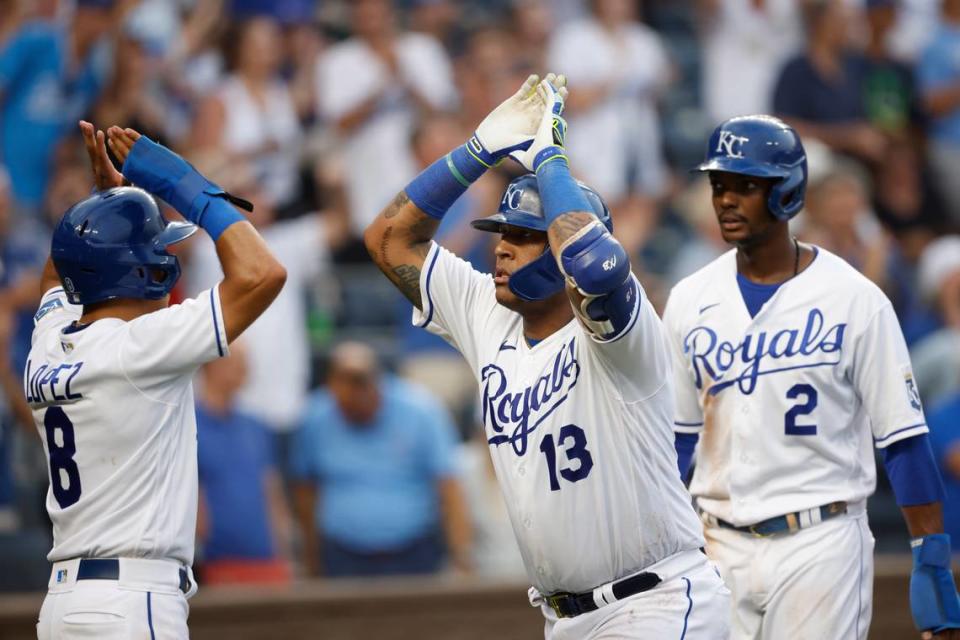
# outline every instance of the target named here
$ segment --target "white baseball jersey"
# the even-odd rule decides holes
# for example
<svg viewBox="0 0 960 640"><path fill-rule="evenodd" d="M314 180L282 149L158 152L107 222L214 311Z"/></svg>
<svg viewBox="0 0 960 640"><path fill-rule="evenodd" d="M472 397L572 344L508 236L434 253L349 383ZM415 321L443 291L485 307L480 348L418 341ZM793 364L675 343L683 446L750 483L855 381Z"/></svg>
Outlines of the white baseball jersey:
<svg viewBox="0 0 960 640"><path fill-rule="evenodd" d="M659 318L642 296L640 284L632 318L621 334L606 342L598 341L574 320L531 348L524 339L522 317L497 303L492 279L434 243L426 258L420 282L424 310L414 310L413 322L443 337L463 354L479 382L485 431L497 475L530 581L542 593L581 592L643 569L671 555L703 546L701 527L679 476L671 426L674 405L668 348Z"/></svg>
<svg viewBox="0 0 960 640"><path fill-rule="evenodd" d="M197 498L197 442L192 377L201 364L227 354L227 343L217 287L191 300L130 320L104 318L78 329L72 323L81 317L82 307L70 304L61 288L49 289L40 302L24 377L25 393L48 458L51 485L45 502L53 525L53 547L47 558L52 562L80 557L135 557L173 559L190 566L193 560Z"/></svg>
<svg viewBox="0 0 960 640"><path fill-rule="evenodd" d="M677 397L676 432L702 433L691 490L701 509L740 526L838 501L856 502L865 499L875 488L876 473L873 446L881 447L927 431L903 336L890 302L881 290L840 258L818 247L814 261L801 273L783 284L752 319L749 315L737 283L736 251L731 251L674 286L664 316L673 352Z"/></svg>

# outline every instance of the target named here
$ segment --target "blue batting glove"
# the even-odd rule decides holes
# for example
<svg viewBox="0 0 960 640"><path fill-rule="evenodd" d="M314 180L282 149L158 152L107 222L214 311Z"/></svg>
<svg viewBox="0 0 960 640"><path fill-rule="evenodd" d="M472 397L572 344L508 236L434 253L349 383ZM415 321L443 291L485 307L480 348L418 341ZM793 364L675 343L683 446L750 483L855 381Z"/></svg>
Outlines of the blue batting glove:
<svg viewBox="0 0 960 640"><path fill-rule="evenodd" d="M253 209L249 202L233 197L221 188L204 177L189 163L176 153L142 135L134 144L122 168L123 175L136 185L161 198L191 222L198 224L210 198L217 197L223 198L249 211Z"/></svg>
<svg viewBox="0 0 960 640"><path fill-rule="evenodd" d="M946 534L934 534L912 540L913 568L910 580L910 601L911 611L915 625L921 631L932 630L935 634L946 629L960 629L960 601L951 570L950 536Z"/></svg>

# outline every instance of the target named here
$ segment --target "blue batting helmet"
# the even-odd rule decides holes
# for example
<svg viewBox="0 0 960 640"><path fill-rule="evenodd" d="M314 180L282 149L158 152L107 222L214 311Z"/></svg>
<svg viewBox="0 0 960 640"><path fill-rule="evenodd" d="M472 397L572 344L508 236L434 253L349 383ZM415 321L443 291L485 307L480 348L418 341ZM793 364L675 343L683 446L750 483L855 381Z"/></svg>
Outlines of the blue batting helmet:
<svg viewBox="0 0 960 640"><path fill-rule="evenodd" d="M472 227L483 231L502 232L505 225L546 232L548 226L544 215L536 175L531 173L515 179L507 186L497 213L487 217L472 221ZM509 289L520 298L529 301L546 299L562 290L565 282L548 245L540 257L512 273L509 280ZM612 232L612 220L608 208L597 192L582 183L577 182L599 220Z"/></svg>
<svg viewBox="0 0 960 640"><path fill-rule="evenodd" d="M71 303L85 305L115 298L159 299L168 294L180 276L179 260L167 251L167 247L192 235L198 227L190 223L170 222L164 219L152 197L140 188L119 187L98 193L74 205L65 213L53 232L51 258Z"/></svg>
<svg viewBox="0 0 960 640"><path fill-rule="evenodd" d="M781 220L789 220L803 208L807 178L807 164L805 151L798 135L792 127L775 117L763 115L733 117L720 124L710 136L705 161L697 167L697 171L718 171L776 179L768 197L768 207L772 215Z"/></svg>

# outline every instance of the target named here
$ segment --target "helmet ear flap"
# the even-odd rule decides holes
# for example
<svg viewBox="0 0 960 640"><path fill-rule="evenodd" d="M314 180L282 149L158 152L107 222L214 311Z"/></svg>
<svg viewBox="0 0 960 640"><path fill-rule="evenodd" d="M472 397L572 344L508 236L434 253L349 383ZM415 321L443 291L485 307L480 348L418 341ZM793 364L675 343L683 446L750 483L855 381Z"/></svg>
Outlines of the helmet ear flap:
<svg viewBox="0 0 960 640"><path fill-rule="evenodd" d="M780 220L788 220L798 214L804 205L806 181L806 165L792 169L787 177L775 184L771 189L768 200L768 207L773 216Z"/></svg>

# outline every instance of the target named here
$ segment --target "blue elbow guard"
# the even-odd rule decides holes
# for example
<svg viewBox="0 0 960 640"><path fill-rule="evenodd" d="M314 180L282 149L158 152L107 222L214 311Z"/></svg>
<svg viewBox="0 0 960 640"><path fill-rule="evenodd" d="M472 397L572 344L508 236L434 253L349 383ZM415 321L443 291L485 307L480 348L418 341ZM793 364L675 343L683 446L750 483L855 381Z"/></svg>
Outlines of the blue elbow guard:
<svg viewBox="0 0 960 640"><path fill-rule="evenodd" d="M913 560L913 568L910 580L910 606L915 625L920 631L931 630L936 634L942 630L960 628L960 602L951 570L950 536L946 534L933 534L911 541Z"/></svg>
<svg viewBox="0 0 960 640"><path fill-rule="evenodd" d="M233 196L205 178L191 165L176 153L142 135L134 144L122 168L123 175L136 185L162 199L175 209L190 222L198 223L211 197L222 198L248 211L252 211L252 205L247 201Z"/></svg>
<svg viewBox="0 0 960 640"><path fill-rule="evenodd" d="M583 294L590 297L603 295L616 291L630 277L630 266L629 259L623 247L606 229L600 221L596 220L584 228L564 243L560 250L561 267L565 277Z"/></svg>
<svg viewBox="0 0 960 640"><path fill-rule="evenodd" d="M567 280L585 297L576 312L585 326L596 336L605 341L616 339L629 326L638 302L639 291L635 281L631 277L629 260L623 247L598 220L582 229L560 248L561 270Z"/></svg>

